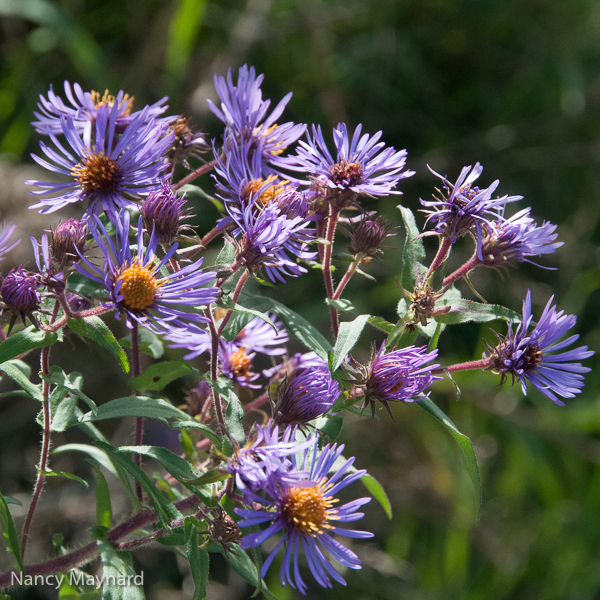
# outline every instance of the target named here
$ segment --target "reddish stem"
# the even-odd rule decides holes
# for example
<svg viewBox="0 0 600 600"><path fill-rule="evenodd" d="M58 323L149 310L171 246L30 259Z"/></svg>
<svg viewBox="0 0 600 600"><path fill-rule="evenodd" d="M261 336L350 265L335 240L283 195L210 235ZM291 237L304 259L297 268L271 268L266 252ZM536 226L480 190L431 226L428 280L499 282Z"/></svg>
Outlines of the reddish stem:
<svg viewBox="0 0 600 600"><path fill-rule="evenodd" d="M132 360L133 378L140 376L140 364L139 341L138 326L137 322L133 321L132 336ZM134 445L138 446L142 445L144 426L144 421L143 417L136 417L135 438ZM136 481L136 495L141 504L143 500L143 491L140 483ZM142 463L142 455L136 453L134 456L134 463L141 469ZM137 390L134 394L138 395Z"/></svg>
<svg viewBox="0 0 600 600"><path fill-rule="evenodd" d="M334 301L340 298L343 291L361 262L361 259L354 261L348 268L342 279L339 284L333 296Z"/></svg>
<svg viewBox="0 0 600 600"><path fill-rule="evenodd" d="M249 277L247 270L241 276L237 283L236 287L232 296L232 301L236 303L240 295L243 288ZM233 310L228 310L223 319L219 327L217 334L219 338L220 338L223 331L228 322L233 314Z"/></svg>
<svg viewBox="0 0 600 600"><path fill-rule="evenodd" d="M477 361L470 361L453 365L446 367L440 367L431 372L434 373L442 373L446 372L449 373L461 371L481 369L483 370L487 369L491 367L493 363L493 359L491 358L483 358Z"/></svg>
<svg viewBox="0 0 600 600"><path fill-rule="evenodd" d="M452 244L449 238L443 237L437 253L428 271L424 278L424 281L427 281L435 271L439 268L446 258L450 249Z"/></svg>
<svg viewBox="0 0 600 600"><path fill-rule="evenodd" d="M444 288L449 286L457 280L465 276L472 270L478 266L482 263L477 256L476 252L467 262L443 280L443 286Z"/></svg>
<svg viewBox="0 0 600 600"><path fill-rule="evenodd" d="M211 379L216 382L218 375L218 361L219 335L216 329L212 312L210 308L206 308L204 312L205 316L209 319L209 328L211 335ZM213 388L212 392L214 407L221 434L224 435L227 430L224 418L220 396Z"/></svg>
<svg viewBox="0 0 600 600"><path fill-rule="evenodd" d="M325 282L327 297L332 300L334 295L332 272L331 274L331 262L333 243L339 212L333 211L328 220L327 226L326 239L329 243L324 246L322 268ZM330 312L333 335L337 340L338 330L338 314L336 309L330 305Z"/></svg>
<svg viewBox="0 0 600 600"><path fill-rule="evenodd" d="M191 183L195 179L206 173L211 171L218 163L218 159L216 159L200 167L185 177L171 188L176 191L185 185ZM220 157L224 159L224 156Z"/></svg>

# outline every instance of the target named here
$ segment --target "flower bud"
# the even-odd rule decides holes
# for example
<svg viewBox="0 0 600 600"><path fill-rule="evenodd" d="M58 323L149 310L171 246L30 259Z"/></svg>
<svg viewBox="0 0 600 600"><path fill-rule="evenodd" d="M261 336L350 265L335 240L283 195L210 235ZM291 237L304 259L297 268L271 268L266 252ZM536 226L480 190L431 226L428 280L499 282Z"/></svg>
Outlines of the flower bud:
<svg viewBox="0 0 600 600"><path fill-rule="evenodd" d="M348 247L349 251L354 255L361 254L364 256L372 256L381 252L380 247L382 243L387 237L391 237L395 235L392 231L394 227L378 216L374 221L366 216L360 220L358 225L350 234L350 243Z"/></svg>
<svg viewBox="0 0 600 600"><path fill-rule="evenodd" d="M41 297L37 290L39 283L37 276L33 273L26 271L21 265L11 270L3 280L0 289L0 294L7 310L11 311L15 317L20 316L23 321L33 312L40 309Z"/></svg>
<svg viewBox="0 0 600 600"><path fill-rule="evenodd" d="M169 185L165 184L161 189L149 194L143 204L142 211L145 226L149 233L153 231L158 237L160 243L167 244L171 244L175 239L179 233L181 220L185 217L184 211L185 199L182 197L178 197Z"/></svg>
<svg viewBox="0 0 600 600"><path fill-rule="evenodd" d="M59 224L52 232L51 251L52 261L58 265L66 265L79 260L79 255L83 253L86 241L89 234L89 228L87 222L82 222L72 218Z"/></svg>

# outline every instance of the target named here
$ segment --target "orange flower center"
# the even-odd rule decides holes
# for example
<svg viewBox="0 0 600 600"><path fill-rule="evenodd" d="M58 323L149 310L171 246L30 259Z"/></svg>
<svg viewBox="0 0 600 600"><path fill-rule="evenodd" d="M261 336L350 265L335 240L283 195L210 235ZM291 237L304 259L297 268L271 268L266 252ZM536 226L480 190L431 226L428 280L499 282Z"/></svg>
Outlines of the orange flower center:
<svg viewBox="0 0 600 600"><path fill-rule="evenodd" d="M361 164L358 162L349 162L342 159L340 162L333 165L330 169L330 173L332 181L337 184L342 184L350 187L356 185L363 183L363 173Z"/></svg>
<svg viewBox="0 0 600 600"><path fill-rule="evenodd" d="M157 289L160 287L161 283L156 280L149 266L142 266L139 262L139 258L136 257L131 265L122 272L117 281L121 281L122 283L120 290L123 295L122 303L129 309L142 311L149 307L154 301Z"/></svg>
<svg viewBox="0 0 600 600"><path fill-rule="evenodd" d="M92 154L86 154L80 163L73 167L71 173L79 184L82 190L88 193L101 191L106 192L115 191L120 183L122 176L119 165L112 159L104 155L102 151Z"/></svg>
<svg viewBox="0 0 600 600"><path fill-rule="evenodd" d="M237 377L245 377L249 375L251 366L251 359L246 352L245 348L242 347L231 355L230 360L230 367L233 374Z"/></svg>
<svg viewBox="0 0 600 600"><path fill-rule="evenodd" d="M282 511L289 525L302 532L314 536L323 532L327 528L331 528L325 523L329 519L336 519L335 512L330 510L332 506L338 500L324 495L325 488L320 484L309 488L292 487L284 497Z"/></svg>
<svg viewBox="0 0 600 600"><path fill-rule="evenodd" d="M113 107L116 101L116 97L110 94L107 88L101 97L99 92L92 90L90 93L92 100L96 108L106 105ZM121 116L127 116L130 114L133 107L134 97L126 93L118 107L121 107L125 104L127 104L126 108L121 114Z"/></svg>

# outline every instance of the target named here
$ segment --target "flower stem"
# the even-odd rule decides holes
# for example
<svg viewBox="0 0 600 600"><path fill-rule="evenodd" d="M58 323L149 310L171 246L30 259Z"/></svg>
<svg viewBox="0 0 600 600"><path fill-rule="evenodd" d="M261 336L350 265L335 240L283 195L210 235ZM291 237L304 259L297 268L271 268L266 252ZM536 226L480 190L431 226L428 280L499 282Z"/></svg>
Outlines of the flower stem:
<svg viewBox="0 0 600 600"><path fill-rule="evenodd" d="M176 191L185 185L190 183L197 178L206 173L211 171L218 163L218 159L216 159L204 165L203 165L185 177L172 187Z"/></svg>
<svg viewBox="0 0 600 600"><path fill-rule="evenodd" d="M236 287L232 296L232 301L236 303L240 295L243 288L249 277L248 271L244 271L241 276L237 283ZM225 315L219 327L217 334L219 338L220 338L223 331L228 322L233 314L233 310L228 310Z"/></svg>
<svg viewBox="0 0 600 600"><path fill-rule="evenodd" d="M42 445L36 482L24 526L21 539L21 546L22 556L24 557L31 525L38 501L43 490L51 440L51 417L49 401L50 389L50 383L44 379L42 387L43 428L42 431ZM42 348L40 362L43 375L50 376L49 360L51 344ZM50 321L50 325L54 322L58 314L58 311L61 306L60 302L56 301Z"/></svg>
<svg viewBox="0 0 600 600"><path fill-rule="evenodd" d="M468 261L455 271L443 280L443 287L445 288L449 286L457 280L467 275L473 269L481 264L481 262L478 257L476 253L468 260Z"/></svg>
<svg viewBox="0 0 600 600"><path fill-rule="evenodd" d="M344 289L348 283L361 262L361 258L351 263L339 284L333 296L332 300L338 300L340 297Z"/></svg>
<svg viewBox="0 0 600 600"><path fill-rule="evenodd" d="M446 258L450 249L452 244L449 238L443 237L437 253L423 280L427 281L435 271L439 268Z"/></svg>
<svg viewBox="0 0 600 600"><path fill-rule="evenodd" d="M211 335L211 379L216 382L218 375L218 361L219 335L216 329L212 312L210 308L206 308L204 312L205 316L209 319L209 328ZM225 435L227 429L224 418L220 396L213 387L212 393L215 411L221 434Z"/></svg>
<svg viewBox="0 0 600 600"><path fill-rule="evenodd" d="M325 282L327 297L332 300L334 296L333 281L331 270L331 263L333 243L339 212L332 209L332 212L329 217L327 225L326 239L329 243L324 246L322 268ZM337 339L339 325L338 324L338 316L337 309L330 305L330 311L333 336Z"/></svg>
<svg viewBox="0 0 600 600"><path fill-rule="evenodd" d="M432 373L443 373L445 372L450 373L469 370L473 370L480 369L484 370L489 368L493 365L493 360L490 356L490 358L483 358L477 361L470 361L453 365L446 367L440 367L432 371Z"/></svg>
<svg viewBox="0 0 600 600"><path fill-rule="evenodd" d="M134 378L140 375L139 335L137 322L133 321L132 334L132 365ZM142 445L144 425L144 417L136 417L135 438L134 445L138 446ZM143 497L143 491L140 483L136 481L136 495L141 504L142 503ZM142 464L142 455L136 453L134 456L134 461L137 466L141 468ZM136 396L139 394L136 390Z"/></svg>

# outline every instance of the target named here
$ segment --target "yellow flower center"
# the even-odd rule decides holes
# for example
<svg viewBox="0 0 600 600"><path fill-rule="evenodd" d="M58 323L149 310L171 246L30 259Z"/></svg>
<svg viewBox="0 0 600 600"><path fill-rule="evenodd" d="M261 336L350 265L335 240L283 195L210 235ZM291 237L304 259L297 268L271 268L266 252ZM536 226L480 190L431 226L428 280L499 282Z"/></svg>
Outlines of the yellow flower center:
<svg viewBox="0 0 600 600"><path fill-rule="evenodd" d="M325 495L326 488L321 484L308 488L292 487L283 499L282 512L290 526L302 532L314 536L323 532L323 530L332 527L326 524L326 520L335 520L337 511L331 511L332 504L339 500Z"/></svg>
<svg viewBox="0 0 600 600"><path fill-rule="evenodd" d="M116 97L110 94L107 88L101 97L99 92L92 90L90 93L92 100L96 108L106 105L113 107L116 101ZM134 97L126 93L118 107L121 107L125 104L127 104L126 108L121 114L121 116L127 116L130 114L133 107Z"/></svg>
<svg viewBox="0 0 600 600"><path fill-rule="evenodd" d="M333 165L330 169L331 178L334 183L343 185L348 187L358 185L364 182L363 171L360 162L349 162L342 159L340 162Z"/></svg>
<svg viewBox="0 0 600 600"><path fill-rule="evenodd" d="M237 377L247 377L250 373L251 363L251 359L246 352L245 348L242 347L231 355L230 360L230 367L233 374Z"/></svg>
<svg viewBox="0 0 600 600"><path fill-rule="evenodd" d="M252 194L256 194L265 184L271 183L272 185L255 200L255 203L263 207L265 207L275 200L276 197L283 191L289 182L285 180L277 184L277 175L269 175L266 180L259 178L252 179L241 191L242 198L247 202Z"/></svg>
<svg viewBox="0 0 600 600"><path fill-rule="evenodd" d="M71 169L71 173L79 184L82 190L87 193L98 192L109 192L117 189L122 177L121 171L119 165L112 159L104 155L102 151L97 153L84 155L81 162Z"/></svg>
<svg viewBox="0 0 600 600"><path fill-rule="evenodd" d="M156 280L150 267L150 263L145 266L141 265L137 256L130 266L122 271L117 281L122 281L120 291L123 295L122 303L129 309L142 311L149 307L155 299L156 292L162 283Z"/></svg>

